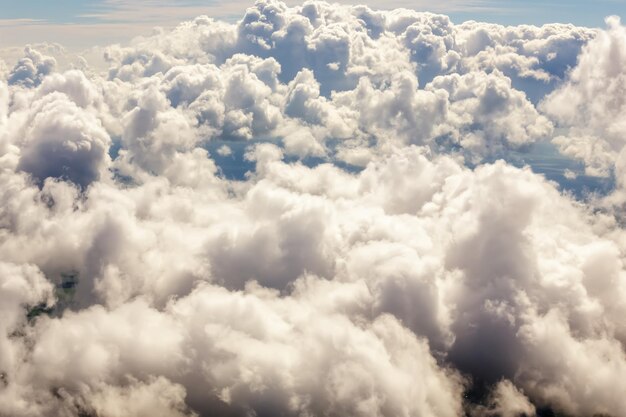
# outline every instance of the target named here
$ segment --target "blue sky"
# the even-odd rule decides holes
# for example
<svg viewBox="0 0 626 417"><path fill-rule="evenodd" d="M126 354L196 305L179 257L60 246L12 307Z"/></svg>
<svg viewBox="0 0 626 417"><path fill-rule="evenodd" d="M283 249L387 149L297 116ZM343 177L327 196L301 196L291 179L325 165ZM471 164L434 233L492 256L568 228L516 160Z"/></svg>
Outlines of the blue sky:
<svg viewBox="0 0 626 417"><path fill-rule="evenodd" d="M458 21L467 19L492 21L497 23L510 24L540 24L553 22L568 23L573 23L577 25L595 27L604 27L604 17L611 15L617 15L626 17L626 0L543 0L504 0L490 2L496 9L490 12L474 11L451 13Z"/></svg>
<svg viewBox="0 0 626 417"><path fill-rule="evenodd" d="M593 26L601 25L605 16L611 14L626 15L626 0L552 0L548 1L530 0L459 0L446 0L434 2L419 0L415 1L405 0L366 0L365 2L374 7L385 8L398 6L421 9L433 9L444 12L447 8L450 14L460 19L486 20L505 23L513 23L524 22L538 24L552 21L569 22L580 25ZM96 16L88 16L100 13L104 16L109 13L129 5L162 8L167 5L176 6L182 9L193 9L207 5L213 7L222 5L228 15L229 7L226 7L234 1L210 0L173 0L169 1L151 0L128 1L124 0L25 0L21 1L9 0L0 0L0 19L39 19L57 23L84 23L98 20ZM234 0L243 7L248 3L252 4L254 0L248 1Z"/></svg>
<svg viewBox="0 0 626 417"><path fill-rule="evenodd" d="M36 42L51 41L78 47L122 41L133 36L149 32L152 26L170 26L182 20L201 14L234 20L242 14L244 9L253 4L253 0L58 0L0 0L0 47L15 46ZM362 0L372 8L387 8L402 7L446 13L456 22L472 19L507 24L561 22L594 27L604 26L604 17L615 14L626 17L626 0L553 0L549 1L529 0L412 0ZM298 0L288 0L288 4L297 4ZM340 0L345 3L358 1Z"/></svg>

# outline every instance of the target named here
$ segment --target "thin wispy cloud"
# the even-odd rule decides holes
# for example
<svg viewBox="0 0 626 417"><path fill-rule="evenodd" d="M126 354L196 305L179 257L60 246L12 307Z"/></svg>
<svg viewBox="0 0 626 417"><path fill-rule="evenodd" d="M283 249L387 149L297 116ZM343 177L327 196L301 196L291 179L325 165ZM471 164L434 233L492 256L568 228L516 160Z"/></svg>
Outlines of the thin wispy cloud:
<svg viewBox="0 0 626 417"><path fill-rule="evenodd" d="M37 25L46 23L45 19L39 19L19 18L14 19L0 19L0 26L9 27L17 27L22 26Z"/></svg>

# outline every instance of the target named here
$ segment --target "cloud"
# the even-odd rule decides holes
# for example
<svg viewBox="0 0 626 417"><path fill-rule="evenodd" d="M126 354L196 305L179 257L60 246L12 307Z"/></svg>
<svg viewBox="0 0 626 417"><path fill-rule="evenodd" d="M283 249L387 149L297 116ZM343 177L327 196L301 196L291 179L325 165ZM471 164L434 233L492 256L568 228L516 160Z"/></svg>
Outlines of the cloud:
<svg viewBox="0 0 626 417"><path fill-rule="evenodd" d="M112 48L108 55L113 65L112 75L129 80L140 74L150 75L160 72L177 87L168 87L168 97L176 107L186 107L198 111L217 94L230 94L218 80L244 62L248 53L265 59L248 65L261 83L255 89L271 88L271 96L255 100L265 108L251 110L231 100L212 100L207 115L211 121L210 134L246 138L275 133L284 137L287 150L296 154L321 156L329 152L328 141L350 138L360 142L344 142L337 150L347 160L362 166L369 158L360 144L372 134L381 145L393 137L405 142L462 148L467 157L479 160L497 155L507 148L525 146L548 136L552 130L552 124L536 111L531 101L548 92L565 73L571 59L571 53L593 35L591 31L560 25L522 29L488 25L479 32L474 24L454 26L446 17L407 11L401 12L374 12L363 7L331 12L316 2L300 8L289 8L277 2L258 2L236 27L216 24L200 18L175 30L173 36L166 38L158 36L141 40L132 48ZM481 108L486 111L498 111L498 116L470 111L464 106L475 106L474 100L452 87L454 76L479 92L478 84L491 83L484 93L508 101ZM468 48L468 39L487 32L491 43ZM519 83L532 83L529 96L519 89ZM296 120L278 122L278 111ZM206 98L195 92L202 84L206 85ZM210 63L216 65L205 76L207 54ZM220 102L237 108L221 109ZM190 61L195 67L181 65L184 60ZM467 135L464 126L470 126L473 134ZM287 93L281 84L290 85ZM221 39L217 44L208 39Z"/></svg>
<svg viewBox="0 0 626 417"><path fill-rule="evenodd" d="M234 24L201 17L105 51L108 71L99 73L85 60L82 67L59 71L46 56L31 46L0 88L0 309L6 318L0 325L0 415L23 416L215 415L502 416L532 415L543 408L574 416L625 414L626 282L621 216L598 198L578 199L514 159L555 136L554 144L598 170L622 171L619 92L621 67L612 65L620 50L622 27L613 20L606 32L561 25L507 27L473 22L455 26L447 16L404 10L383 11L311 1L295 8L277 1L259 1ZM230 162L243 171L237 175L225 175ZM616 203L622 186L607 198Z"/></svg>
<svg viewBox="0 0 626 417"><path fill-rule="evenodd" d="M21 153L18 169L28 172L38 183L43 183L46 178L59 178L66 179L84 188L97 179L106 168L109 159L107 152L110 142L110 138L97 119L81 109L62 95L54 93L34 102L22 132L24 136L20 139Z"/></svg>
<svg viewBox="0 0 626 417"><path fill-rule="evenodd" d="M5 139L6 133L6 127L8 115L8 108L9 94L7 85L4 81L0 81L0 128L3 133L0 133L0 152L3 153L5 152L4 148L6 145Z"/></svg>
<svg viewBox="0 0 626 417"><path fill-rule="evenodd" d="M489 407L480 406L473 410L471 415L476 416L494 416L513 417L523 415L529 416L536 415L536 409L523 394L508 380L503 380L497 384L491 395Z"/></svg>
<svg viewBox="0 0 626 417"><path fill-rule="evenodd" d="M444 89L450 96L450 110L452 114L449 118L452 129L448 138L472 154L480 156L502 154L502 149L519 147L546 137L552 133L552 126L548 119L538 113L522 92L513 89L509 79L497 70L488 76L481 72L468 74L461 76L457 75L441 76L436 78L426 87L433 90ZM470 119L467 115L472 115Z"/></svg>
<svg viewBox="0 0 626 417"><path fill-rule="evenodd" d="M37 51L27 46L24 51L25 55L15 66L9 75L8 80L9 84L23 85L27 87L37 86L41 81L41 79L52 72L57 61L51 57L43 55Z"/></svg>
<svg viewBox="0 0 626 417"><path fill-rule="evenodd" d="M626 55L626 45L623 40L625 30L616 16L607 19L608 30L600 33L598 37L586 46L581 54L568 82L546 98L543 107L568 132L554 139L565 153L584 161L588 172L595 175L608 175L623 147L622 134L624 130L621 121L624 110L623 100L621 96L624 75L621 68Z"/></svg>

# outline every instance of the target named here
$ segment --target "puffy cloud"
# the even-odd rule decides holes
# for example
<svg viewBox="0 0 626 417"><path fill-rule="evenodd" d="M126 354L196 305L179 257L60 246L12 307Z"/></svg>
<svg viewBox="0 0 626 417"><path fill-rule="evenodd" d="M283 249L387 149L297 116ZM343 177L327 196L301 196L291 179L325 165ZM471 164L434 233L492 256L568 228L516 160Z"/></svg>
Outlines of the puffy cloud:
<svg viewBox="0 0 626 417"><path fill-rule="evenodd" d="M24 57L20 59L11 71L8 78L9 85L20 85L26 87L33 87L39 85L42 79L53 71L56 64L56 60L50 56L46 56L31 47L26 47L24 51Z"/></svg>
<svg viewBox="0 0 626 417"><path fill-rule="evenodd" d="M194 122L191 118L172 108L164 94L152 83L148 83L138 95L135 107L126 113L122 122L124 127L122 138L125 153L123 156L133 159L133 163L151 173L160 173L171 160L177 152L184 152L193 149L198 139L196 132L193 128Z"/></svg>
<svg viewBox="0 0 626 417"><path fill-rule="evenodd" d="M624 414L626 315L625 243L619 212L597 210L596 200L576 200L528 167L514 168L506 160L559 132L554 142L567 154L586 161L591 172L622 171L620 132L619 59L624 29L614 22L606 33L564 25L507 27L473 22L455 25L445 16L402 10L379 12L363 6L339 6L311 0L296 8L273 0L259 1L235 24L202 17L107 50L108 73L98 74L87 67L54 73L51 61L31 49L0 88L0 309L5 320L0 324L0 415L23 416L221 415L506 416L532 415L544 407L574 416ZM249 171L232 180L223 175L220 158Z"/></svg>
<svg viewBox="0 0 626 417"><path fill-rule="evenodd" d="M370 135L377 139L383 146L386 142L410 144L427 144L431 138L435 135L438 124L444 122L448 108L447 94L441 90L431 92L418 89L417 79L413 74L406 72L398 72L389 82L389 87L383 89L375 88L367 78L362 78L355 90L335 95L336 101L339 105L348 107L356 119L359 129L366 137Z"/></svg>
<svg viewBox="0 0 626 417"><path fill-rule="evenodd" d="M607 19L608 30L599 32L596 38L585 47L567 82L547 97L542 106L547 113L562 126L564 133L555 138L555 142L565 154L584 161L590 175L608 176L613 170L623 148L625 127L623 122L625 109L623 97L625 81L623 68L626 57L626 31L616 16Z"/></svg>
<svg viewBox="0 0 626 417"><path fill-rule="evenodd" d="M621 343L603 338L576 340L575 336L565 330L569 327L563 316L555 311L551 311L533 324L528 324L521 329L521 337L528 343L536 347L543 346L533 353L533 360L537 367L541 367L543 375L554 375L568 368L567 376L561 381L542 382L530 374L536 374L539 368L527 369L523 366L520 375L521 380L528 378L527 390L531 395L535 394L545 402L558 404L564 412L575 415L619 415L624 412L624 404L620 401L615 401L613 396L624 389L622 381L614 376L624 372L624 349ZM559 345L565 348L559 357L545 363L545 350L557 339L565 343ZM577 378L591 382L586 390L573 380Z"/></svg>
<svg viewBox="0 0 626 417"><path fill-rule="evenodd" d="M6 136L7 122L9 106L9 92L6 84L4 81L0 81L0 131L3 133L0 133L0 155L4 154L5 151L4 148L6 145Z"/></svg>
<svg viewBox="0 0 626 417"><path fill-rule="evenodd" d="M52 286L37 267L31 264L16 264L0 261L0 297L1 305L0 309L3 319L0 325L0 414L28 415L34 407L20 399L27 387L20 386L20 365L26 358L27 344L18 336L24 332L28 314L32 317L35 312L45 311L47 307L53 304Z"/></svg>
<svg viewBox="0 0 626 417"><path fill-rule="evenodd" d="M482 72L474 72L463 75L457 74L437 77L426 87L431 90L444 89L450 96L450 115L447 120L452 132L443 135L439 140L451 142L479 160L485 156L502 155L508 149L521 147L547 137L552 133L552 125L547 118L539 114L532 104L528 101L524 93L513 88L509 79L497 70L487 75Z"/></svg>
<svg viewBox="0 0 626 417"><path fill-rule="evenodd" d="M446 360L477 378L512 378L533 400L576 413L605 411L619 416L621 401L607 402L601 393L616 385L611 378L580 378L561 356L552 355L552 343L539 337L558 334L561 348L587 352L577 358L581 366L609 355L614 364L604 370L618 379L624 362L621 341L626 333L619 319L625 311L620 260L615 244L595 234L583 211L537 176L499 163L470 172L448 157L433 162L417 147L375 159L360 175L349 174L327 164L312 168L284 163L276 146L266 144L256 149L257 177L239 198L205 195L215 186L186 181L178 186L156 179L124 192L108 184L90 188L86 203L63 202L62 192L50 183L41 191L21 186L25 204L38 194L48 226L24 223L34 215L9 205L17 239L3 243L3 256L31 259L52 277L54 271L77 269L80 277L76 307L98 298L112 307L90 307L58 318L38 320L32 335L35 345L23 378L32 373L43 391L24 395L43 395L47 386L63 387L61 397L97 410L106 396L121 395L106 401L126 408L126 395L149 395L153 374L173 382L159 386L169 407L182 411L180 387L185 387L187 405L203 415L217 405L258 412L390 414L406 407L421 415L460 415L462 382L453 372L439 368L423 338ZM23 253L19 245L32 243L57 221L67 225L56 232L62 247L45 245ZM524 405L516 394L501 388L494 393L494 407L515 411ZM142 382L137 389L117 389L135 383L122 380L128 374ZM53 213L46 205L45 194L54 195ZM192 283L208 280L215 283L193 289ZM321 375L331 379L328 386L318 386ZM89 291L89 276L100 276ZM579 389L589 393L577 404ZM70 407L53 399L51 407ZM206 262L209 269L189 270ZM585 346L608 346L597 352ZM416 386L415 373L426 384ZM48 262L36 253L48 253ZM549 322L551 330L540 333ZM326 279L309 277L312 272Z"/></svg>
<svg viewBox="0 0 626 417"><path fill-rule="evenodd" d="M89 81L82 71L72 70L62 74L55 73L50 76L45 78L37 92L38 97L42 97L53 92L59 92L66 95L77 105L82 108L86 108L90 106L97 106L100 99L100 94L95 85Z"/></svg>
<svg viewBox="0 0 626 417"><path fill-rule="evenodd" d="M311 278L300 282L294 294L286 299L261 287L249 286L243 294L216 287L202 287L158 312L139 300L110 311L97 307L65 315L60 319L42 319L35 325L35 344L25 369L21 369L20 382L32 384L32 391L26 394L39 413L94 411L106 415L119 415L127 410L145 414L158 408L181 416L186 409L184 397L203 415L211 412L213 400L232 412L283 413L346 413L364 415L394 415L402 409L421 415L460 415L463 380L453 371L439 368L423 340L419 340L390 316L382 316L368 325L353 323L342 313L364 291L358 286L343 288ZM328 302L328 293L337 293L335 302ZM141 380L123 381L128 373ZM45 390L50 386L56 387L54 397ZM172 383L162 376L155 380L149 375L168 375ZM420 374L420 384L412 378ZM328 384L319 384L320 379L326 379Z"/></svg>
<svg viewBox="0 0 626 417"><path fill-rule="evenodd" d="M504 380L499 382L491 394L489 407L480 406L473 410L471 415L476 417L497 416L507 417L532 416L536 416L536 409L522 393L508 380Z"/></svg>
<svg viewBox="0 0 626 417"><path fill-rule="evenodd" d="M198 121L198 137L242 140L274 135L283 138L287 152L303 157L337 155L351 164L363 165L373 156L368 144L394 142L433 144L434 150L443 143L461 148L464 154L477 161L497 155L500 150L530 144L550 134L551 126L531 105L552 89L573 63L580 48L595 35L594 31L563 25L508 27L475 23L455 25L445 16L405 11L376 12L362 6L333 7L321 2L309 2L300 7L288 7L277 1L258 1L238 24L229 26L204 17L182 24L166 36L162 33L136 40L129 48L109 48L107 55L111 64L109 78L119 83L148 78L157 83L173 107ZM475 114L466 107L477 100L466 100L461 92L453 94L448 82L431 83L427 93L422 89L437 77L462 77L476 88L484 81L492 86L484 91L504 100L495 121L490 123L493 114ZM444 103L443 94L464 98L463 103ZM132 108L136 103L108 105L112 108ZM512 127L515 131L513 137L504 138L503 132ZM136 88L126 83L122 95ZM476 131L468 134L464 126ZM284 120L285 115L297 120Z"/></svg>
<svg viewBox="0 0 626 417"><path fill-rule="evenodd" d="M185 404L185 391L182 386L174 384L162 377L143 383L132 381L129 385L119 386L106 385L89 393L86 402L91 405L85 408L99 416L115 417L124 415L166 417L179 417L193 415Z"/></svg>
<svg viewBox="0 0 626 417"><path fill-rule="evenodd" d="M107 153L110 142L109 136L102 126L98 119L78 107L64 96L57 94L51 94L35 102L27 118L19 145L21 149L19 169L29 173L37 182L42 183L47 178L64 178L84 188L105 174L109 158Z"/></svg>
<svg viewBox="0 0 626 417"><path fill-rule="evenodd" d="M203 332L191 332L199 349L197 360L206 378L214 383L221 399L261 414L285 413L289 415L314 414L394 415L403 410L410 414L430 416L439 415L459 415L462 403L456 397L462 388L462 380L453 372L440 369L430 354L426 345L388 316L383 316L364 326L352 323L339 311L346 307L341 299L360 289L336 289L313 278L299 282L297 291L290 298L278 299L275 294L263 289L251 287L244 294L230 293L225 290L201 289L173 308L193 329L205 327L202 317L209 318L212 324ZM323 301L336 292L337 301ZM420 382L415 381L410 375L421 374ZM212 358L224 358L214 365Z"/></svg>

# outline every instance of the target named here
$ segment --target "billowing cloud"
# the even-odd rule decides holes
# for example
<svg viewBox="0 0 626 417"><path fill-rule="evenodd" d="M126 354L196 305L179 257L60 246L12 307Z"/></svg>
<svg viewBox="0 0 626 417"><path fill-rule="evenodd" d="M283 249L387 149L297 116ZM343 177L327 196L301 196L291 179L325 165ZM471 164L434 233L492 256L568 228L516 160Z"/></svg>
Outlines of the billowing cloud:
<svg viewBox="0 0 626 417"><path fill-rule="evenodd" d="M0 80L0 133L0 153L1 155L5 152L4 148L6 145L6 135L8 114L9 100L9 92L6 83L2 80Z"/></svg>
<svg viewBox="0 0 626 417"><path fill-rule="evenodd" d="M623 138L626 131L623 122L625 108L623 97L624 74L623 65L626 58L626 43L624 39L626 32L616 17L607 18L608 30L602 33L585 47L567 83L547 97L542 107L565 129L566 134L558 136L554 140L563 152L585 162L588 172L594 175L607 176L613 170L624 144Z"/></svg>
<svg viewBox="0 0 626 417"><path fill-rule="evenodd" d="M28 87L30 87L38 85L44 77L52 72L56 64L56 60L52 57L44 55L28 46L24 49L25 56L19 60L9 74L8 80L9 84L22 85Z"/></svg>
<svg viewBox="0 0 626 417"><path fill-rule="evenodd" d="M84 111L61 95L51 94L40 100L34 102L30 113L25 121L23 132L24 136L19 142L21 154L18 168L32 175L36 181L42 182L47 178L60 178L69 180L80 186L86 186L99 178L101 173L105 170L108 158L107 151L110 144L110 138L97 119Z"/></svg>
<svg viewBox="0 0 626 417"><path fill-rule="evenodd" d="M626 279L622 215L594 197L578 199L527 166L517 167L520 156L552 142L568 156L584 160L590 173L623 172L620 113L622 27L612 19L606 32L565 25L507 27L473 22L455 25L446 16L402 10L384 11L312 1L292 8L281 2L260 0L235 24L201 17L105 51L109 69L103 74L88 66L57 72L51 61L31 46L0 86L0 311L0 416L334 416L515 417L549 410L573 416L625 415ZM578 173L569 164L563 178L576 182ZM617 201L623 185L619 180L611 201Z"/></svg>

